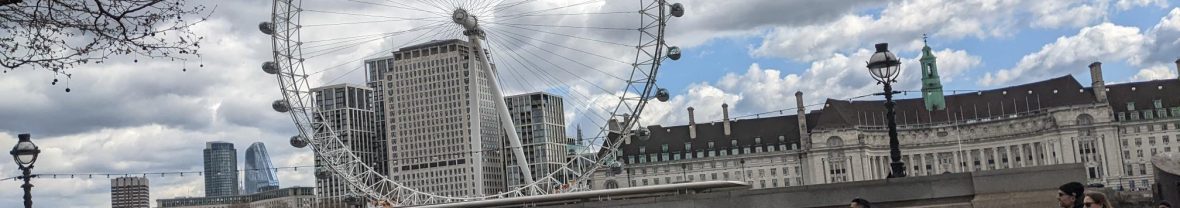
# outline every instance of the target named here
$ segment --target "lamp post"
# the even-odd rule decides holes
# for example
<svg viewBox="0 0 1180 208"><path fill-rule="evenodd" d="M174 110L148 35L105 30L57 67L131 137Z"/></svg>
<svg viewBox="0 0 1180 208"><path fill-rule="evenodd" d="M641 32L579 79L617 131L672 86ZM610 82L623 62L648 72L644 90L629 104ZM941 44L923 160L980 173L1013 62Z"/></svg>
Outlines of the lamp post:
<svg viewBox="0 0 1180 208"><path fill-rule="evenodd" d="M40 151L38 147L30 141L30 134L18 134L19 141L10 152L18 166L22 171L22 175L18 178L23 179L24 183L21 187L24 192L23 198L25 208L32 208L31 193L31 188L34 186L30 184L31 174L31 170L33 167L33 163L35 162Z"/></svg>
<svg viewBox="0 0 1180 208"><path fill-rule="evenodd" d="M867 67L875 80L884 86L884 92L877 95L884 95L886 99L885 103L890 147L891 171L887 178L892 178L905 177L905 165L901 160L898 137L896 127L896 118L894 108L895 103L892 100L892 95L898 93L892 89L891 83L896 82L900 69L900 61L894 54L889 51L887 43L879 43L875 45L876 52L870 58Z"/></svg>

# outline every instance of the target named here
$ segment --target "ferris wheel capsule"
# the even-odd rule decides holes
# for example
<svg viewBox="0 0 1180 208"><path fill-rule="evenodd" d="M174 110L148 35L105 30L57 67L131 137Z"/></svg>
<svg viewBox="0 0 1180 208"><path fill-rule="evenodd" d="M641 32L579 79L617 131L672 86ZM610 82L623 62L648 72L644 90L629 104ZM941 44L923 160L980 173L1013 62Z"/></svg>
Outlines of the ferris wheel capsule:
<svg viewBox="0 0 1180 208"><path fill-rule="evenodd" d="M276 111L281 113L285 113L289 111L290 107L288 103L284 100L277 100L272 103L272 108Z"/></svg>
<svg viewBox="0 0 1180 208"><path fill-rule="evenodd" d="M326 179L332 176L331 172L322 166L318 166L316 169L315 177L318 179Z"/></svg>
<svg viewBox="0 0 1180 208"><path fill-rule="evenodd" d="M307 146L308 144L306 140L302 139L302 137L297 135L296 136L292 136L289 141L292 146L298 148L303 148Z"/></svg>
<svg viewBox="0 0 1180 208"><path fill-rule="evenodd" d="M258 27L261 32L268 35L273 35L274 31L274 24L270 22L261 22Z"/></svg>
<svg viewBox="0 0 1180 208"><path fill-rule="evenodd" d="M269 74L277 74L279 71L278 67L276 66L275 62L271 61L266 61L268 62L264 62L262 66L263 71Z"/></svg>
<svg viewBox="0 0 1180 208"><path fill-rule="evenodd" d="M671 15L675 17L681 17L684 15L685 11L685 10L684 6L680 3L675 3L671 5Z"/></svg>
<svg viewBox="0 0 1180 208"><path fill-rule="evenodd" d="M670 95L667 89L665 88L659 88L657 91L656 96L657 100L661 102L666 102L669 100L670 96Z"/></svg>
<svg viewBox="0 0 1180 208"><path fill-rule="evenodd" d="M680 48L675 46L672 46L668 48L668 58L672 59L673 60L678 60L681 58L682 52Z"/></svg>

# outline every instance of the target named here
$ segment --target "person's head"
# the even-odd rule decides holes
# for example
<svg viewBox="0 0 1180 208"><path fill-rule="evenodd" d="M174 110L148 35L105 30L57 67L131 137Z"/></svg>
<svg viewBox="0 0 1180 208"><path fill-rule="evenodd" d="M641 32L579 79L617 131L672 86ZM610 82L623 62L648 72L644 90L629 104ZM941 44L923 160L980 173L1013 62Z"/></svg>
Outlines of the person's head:
<svg viewBox="0 0 1180 208"><path fill-rule="evenodd" d="M1172 208L1172 206L1169 202L1165 201L1160 201L1162 202L1157 203L1157 208Z"/></svg>
<svg viewBox="0 0 1180 208"><path fill-rule="evenodd" d="M1084 192L1085 188L1081 183L1075 182L1070 182L1063 185L1059 187L1058 195L1058 199L1061 206L1065 208L1074 207L1082 202L1084 197Z"/></svg>
<svg viewBox="0 0 1180 208"><path fill-rule="evenodd" d="M856 198L852 200L850 204L850 208L871 208L871 203L868 201L862 198Z"/></svg>
<svg viewBox="0 0 1180 208"><path fill-rule="evenodd" d="M1112 207L1109 201L1103 193L1097 192L1087 192L1084 199L1083 203L1086 208L1110 208Z"/></svg>

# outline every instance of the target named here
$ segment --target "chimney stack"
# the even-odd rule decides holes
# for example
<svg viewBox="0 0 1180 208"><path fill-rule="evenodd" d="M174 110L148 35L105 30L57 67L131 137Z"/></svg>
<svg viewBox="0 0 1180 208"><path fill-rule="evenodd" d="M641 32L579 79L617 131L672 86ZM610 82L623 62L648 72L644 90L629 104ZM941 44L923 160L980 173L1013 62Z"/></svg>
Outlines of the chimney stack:
<svg viewBox="0 0 1180 208"><path fill-rule="evenodd" d="M1102 70L1101 66L1103 64L1100 62L1094 62L1089 65L1091 77L1092 77L1092 88L1094 92L1095 97L1098 102L1107 102L1106 89L1103 79Z"/></svg>
<svg viewBox="0 0 1180 208"><path fill-rule="evenodd" d="M810 149L810 142L808 130L807 128L806 111L803 99L803 94L800 90L795 93L795 97L797 102L797 115L799 132L799 136L802 149L806 150Z"/></svg>
<svg viewBox="0 0 1180 208"><path fill-rule="evenodd" d="M1176 78L1180 79L1180 58L1178 58L1175 62L1177 68L1176 68L1178 77Z"/></svg>
<svg viewBox="0 0 1180 208"><path fill-rule="evenodd" d="M726 136L730 136L731 134L731 124L729 115L728 110L728 104L724 102L722 106L723 110L723 121L724 135Z"/></svg>
<svg viewBox="0 0 1180 208"><path fill-rule="evenodd" d="M689 133L690 139L696 139L696 130L695 125L696 127L694 112L694 108L692 107L688 107L687 110L688 110L689 118Z"/></svg>

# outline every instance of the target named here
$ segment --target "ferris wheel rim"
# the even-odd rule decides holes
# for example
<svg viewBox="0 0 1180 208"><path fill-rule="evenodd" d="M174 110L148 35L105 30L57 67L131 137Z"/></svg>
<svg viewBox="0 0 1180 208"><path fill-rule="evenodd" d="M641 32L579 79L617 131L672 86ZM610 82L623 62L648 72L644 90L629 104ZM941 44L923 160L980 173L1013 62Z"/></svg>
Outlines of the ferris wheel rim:
<svg viewBox="0 0 1180 208"><path fill-rule="evenodd" d="M273 59L281 69L277 77L283 96L283 100L291 109L288 113L297 127L300 136L309 142L318 159L322 151L328 151L325 145L334 145L345 146L336 131L332 131L331 121L317 121L313 119L323 117L322 113L304 101L311 99L311 85L307 80L308 74L303 62L305 58L302 50L301 17L303 0L275 0L272 10L271 22L274 27L283 26L282 36L277 30L272 36ZM630 88L638 84L642 84L633 111L637 115L641 115L655 86L655 77L663 59L665 23L670 16L664 10L668 4L663 0L654 0L650 3L655 6L647 7L640 11L641 15L652 15L644 11L659 10L654 14L656 31L652 37L654 42L652 51L645 51L643 47L637 47L636 55L630 75L632 79L627 81L625 87L621 90L623 94L611 112L613 118L624 107L630 108L627 97ZM418 190L382 174L372 174L381 181L391 183L390 192L409 192L409 197L425 198L421 201L430 202L452 202L522 196L525 190L540 189L536 185L549 182L540 179L554 179L561 171L554 171L546 174L533 183L507 189L503 192L491 195L461 197L441 195ZM594 171L604 165L630 133L626 131L638 125L638 117L622 122L623 134L614 142L605 137L607 127L603 126L595 138L603 138L600 148L609 151L605 154L598 153L588 171L582 173L574 182L580 184L593 176ZM328 161L324 167L343 178L348 178L347 182L349 186L358 186L357 175L344 169L358 167L341 167L349 164L336 164L341 162ZM314 142L319 136L314 129L327 129L327 137L321 140L328 140L329 144ZM390 195L376 195L370 190L366 190L367 197L379 199L388 199ZM353 161L362 160L354 152L346 150L346 156ZM374 167L362 164L361 168L367 170L363 173L375 172ZM645 76L642 82L634 82L637 71ZM646 73L642 73L640 62L649 62ZM574 164L574 160L570 160L562 167L569 167ZM647 32L640 28L639 33Z"/></svg>

